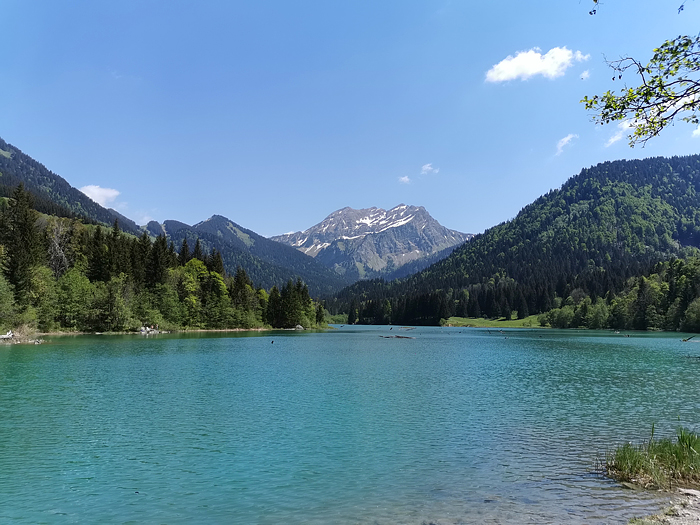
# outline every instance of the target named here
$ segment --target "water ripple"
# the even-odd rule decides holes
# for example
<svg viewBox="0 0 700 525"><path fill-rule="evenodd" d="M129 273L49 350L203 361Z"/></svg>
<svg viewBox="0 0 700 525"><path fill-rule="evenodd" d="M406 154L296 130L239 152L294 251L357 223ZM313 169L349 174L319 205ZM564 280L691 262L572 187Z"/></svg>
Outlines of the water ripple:
<svg viewBox="0 0 700 525"><path fill-rule="evenodd" d="M274 333L274 348L268 335L139 338L118 336L62 338L38 347L11 347L0 352L0 521L27 523L140 522L429 524L500 523L625 523L630 517L657 510L664 498L644 492L626 491L595 473L595 459L616 443L646 439L653 421L661 432L698 421L700 395L695 360L684 359L678 336L641 335L630 339L596 332L510 331L507 338L482 330L418 328L412 340L380 339L387 327L368 327L321 334Z"/></svg>

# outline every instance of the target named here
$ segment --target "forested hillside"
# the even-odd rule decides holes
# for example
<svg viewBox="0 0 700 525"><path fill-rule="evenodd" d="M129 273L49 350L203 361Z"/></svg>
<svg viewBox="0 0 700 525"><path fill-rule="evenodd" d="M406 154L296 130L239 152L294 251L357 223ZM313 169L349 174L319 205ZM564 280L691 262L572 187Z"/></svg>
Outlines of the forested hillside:
<svg viewBox="0 0 700 525"><path fill-rule="evenodd" d="M539 316L540 324L560 328L587 328L598 329L603 328L645 330L681 330L691 332L700 332L700 259L695 256L686 260L675 259L660 263L654 267L651 274L629 279L622 291L617 294L610 294L605 297L592 298L579 289L575 289L553 309Z"/></svg>
<svg viewBox="0 0 700 525"><path fill-rule="evenodd" d="M216 215L192 227L177 221L167 221L162 225L152 220L145 228L152 240L162 233L178 247L186 237L193 244L198 237L207 253L215 249L220 253L226 269L232 275L238 267L244 268L251 279L263 288L269 289L274 285L281 287L291 278L294 282L299 278L308 283L312 295L330 294L349 284L351 280L336 274L311 258L291 248L265 238L220 216ZM134 222L114 210L104 208L73 187L68 182L13 146L0 139L0 197L9 197L20 183L33 195L33 207L43 213L59 217L78 218L85 223L111 226L117 218L121 229L139 237L143 230Z"/></svg>
<svg viewBox="0 0 700 525"><path fill-rule="evenodd" d="M244 270L239 268L234 275L227 274L220 253L214 249L208 252L197 239L191 249L186 240L178 249L161 234L153 241L146 231L139 237L124 234L116 221L111 230L95 225L85 225L79 220L40 215L32 207L32 196L20 184L10 198L0 202L0 328L5 329L23 325L43 330L94 331L135 330L144 325L158 325L161 329L188 328L211 328L294 327L299 324L307 328L324 324L324 309L311 300L308 288L301 280L289 281L280 289L274 285L268 294L264 288L256 288Z"/></svg>
<svg viewBox="0 0 700 525"><path fill-rule="evenodd" d="M35 197L38 207L43 206L42 212L63 216L71 215L102 223L110 226L115 219L119 219L122 229L130 233L139 234L138 226L134 222L113 210L102 207L77 189L71 186L66 180L47 169L44 165L31 158L15 147L0 139L0 190L3 196L9 196L12 190L21 182ZM57 205L56 209L49 211L44 203L52 202Z"/></svg>
<svg viewBox="0 0 700 525"><path fill-rule="evenodd" d="M362 322L433 323L452 315L495 317L517 311L521 315L545 312L555 306L555 297L566 298L573 289L580 289L593 298L622 290L629 278L649 271L655 263L676 256L691 256L700 242L700 156L607 162L582 171L558 189L550 192L524 208L514 219L487 230L456 250L447 258L417 274L398 281L357 283L338 294L331 310L348 311Z"/></svg>
<svg viewBox="0 0 700 525"><path fill-rule="evenodd" d="M290 279L295 280L299 277L308 284L311 294L315 296L332 294L353 281L335 273L310 257L290 247L263 237L219 215L215 215L205 221L190 226L181 222L169 220L161 224L154 221L149 223L146 228L151 236L164 235L178 247L186 239L192 245L198 238L206 251L216 250L220 253L226 270L230 273L235 272L237 267L242 267L257 285L269 290L273 285L281 286Z"/></svg>

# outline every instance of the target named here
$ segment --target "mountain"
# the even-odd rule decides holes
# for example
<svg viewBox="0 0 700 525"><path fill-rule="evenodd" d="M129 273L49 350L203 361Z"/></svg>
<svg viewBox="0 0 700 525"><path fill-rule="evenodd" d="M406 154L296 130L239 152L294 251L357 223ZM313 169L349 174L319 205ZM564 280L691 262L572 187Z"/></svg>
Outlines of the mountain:
<svg viewBox="0 0 700 525"><path fill-rule="evenodd" d="M387 300L392 312L392 322L433 322L457 311L472 314L476 311L490 315L510 315L511 310L527 311L531 314L549 310L555 304L555 297L566 298L575 288L593 297L602 297L609 291L621 290L628 278L647 272L656 262L697 253L700 242L700 156L694 156L608 162L583 170L558 189L549 192L521 210L513 220L497 225L458 248L447 258L412 276L393 282L374 281L357 283L339 293L335 308L348 311L353 300L365 306Z"/></svg>
<svg viewBox="0 0 700 525"><path fill-rule="evenodd" d="M16 187L20 182L24 183L26 189L34 195L37 201L43 201L48 200L68 211L76 217L98 222L111 226L115 219L119 219L119 223L122 230L134 234L140 233L138 225L114 210L105 208L93 201L79 190L71 186L66 180L49 170L43 165L30 157L17 148L0 139L0 191L4 194L9 192L8 188ZM57 213L66 217L66 213Z"/></svg>
<svg viewBox="0 0 700 525"><path fill-rule="evenodd" d="M291 246L312 257L341 275L346 275L354 279L390 274L408 263L416 262L458 245L473 236L442 227L423 207L409 206L402 204L388 211L377 207L357 210L347 207L332 213L320 223L304 231L272 237L272 240Z"/></svg>
<svg viewBox="0 0 700 525"><path fill-rule="evenodd" d="M86 222L100 223L111 226L116 218L122 230L135 235L141 235L144 230L151 236L165 235L179 249L184 238L187 238L191 249L199 237L206 253L214 248L221 253L227 271L233 275L239 265L245 269L255 285L269 289L274 285L281 286L290 279L295 280L300 276L307 284L312 295L330 294L352 282L330 270L320 263L290 247L272 241L240 226L221 216L216 215L207 220L192 226L173 220L165 221L162 225L153 220L143 227L112 209L102 207L66 181L15 147L0 139L0 197L10 197L18 184L24 183L25 187L34 197L36 209L44 213L63 217L78 218Z"/></svg>
<svg viewBox="0 0 700 525"><path fill-rule="evenodd" d="M215 249L221 253L225 268L229 274L234 274L239 265L245 270L255 285L269 289L274 285L280 287L290 279L295 280L299 277L309 286L310 293L315 296L332 293L352 282L346 278L335 273L310 257L292 248L266 238L219 215L215 215L206 220L191 226L178 221L168 220L161 224L155 221L149 222L145 227L146 231L153 236L164 234L179 250L185 237L191 251L199 238L205 253Z"/></svg>

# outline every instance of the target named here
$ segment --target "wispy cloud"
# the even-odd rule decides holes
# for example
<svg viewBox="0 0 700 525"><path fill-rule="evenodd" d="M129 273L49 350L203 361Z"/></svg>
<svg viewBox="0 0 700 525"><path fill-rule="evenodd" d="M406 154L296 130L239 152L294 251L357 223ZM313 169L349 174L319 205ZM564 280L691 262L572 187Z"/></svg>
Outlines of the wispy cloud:
<svg viewBox="0 0 700 525"><path fill-rule="evenodd" d="M581 77L580 75L581 80L586 80L590 78L590 74L589 70L586 70L582 72Z"/></svg>
<svg viewBox="0 0 700 525"><path fill-rule="evenodd" d="M78 189L91 199L102 206L106 206L114 201L121 194L118 190L110 188L103 188L97 185L87 185Z"/></svg>
<svg viewBox="0 0 700 525"><path fill-rule="evenodd" d="M429 174L435 174L439 173L439 168L434 168L432 167L432 163L429 163L422 166L421 173L422 175Z"/></svg>
<svg viewBox="0 0 700 525"><path fill-rule="evenodd" d="M568 134L568 135L559 140L557 144L557 151L556 155L560 155L563 151L563 148L570 143L573 139L577 139L579 136L576 134Z"/></svg>
<svg viewBox="0 0 700 525"><path fill-rule="evenodd" d="M700 126L698 126L692 133L692 137L700 137Z"/></svg>
<svg viewBox="0 0 700 525"><path fill-rule="evenodd" d="M608 141L606 142L605 147L608 147L622 139L629 130L633 128L632 120L626 120L621 122L617 126L618 130L614 135L610 137Z"/></svg>
<svg viewBox="0 0 700 525"><path fill-rule="evenodd" d="M398 181L404 184L410 184L411 180L408 176L399 177Z"/></svg>
<svg viewBox="0 0 700 525"><path fill-rule="evenodd" d="M517 79L526 80L538 74L550 79L554 79L564 75L565 71L576 62L587 61L591 55L585 55L579 51L572 51L565 47L554 47L543 55L540 48L534 48L527 51L519 51L514 56L510 55L494 66L486 73L486 82L502 82Z"/></svg>
<svg viewBox="0 0 700 525"><path fill-rule="evenodd" d="M146 225L146 224L154 219L153 217L146 213L138 213L134 218L135 222L140 225Z"/></svg>

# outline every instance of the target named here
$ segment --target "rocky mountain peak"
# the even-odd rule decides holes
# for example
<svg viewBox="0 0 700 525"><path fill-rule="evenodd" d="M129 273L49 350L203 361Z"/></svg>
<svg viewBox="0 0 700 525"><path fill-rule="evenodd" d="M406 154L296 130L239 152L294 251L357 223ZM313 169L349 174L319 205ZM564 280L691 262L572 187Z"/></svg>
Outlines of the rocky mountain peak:
<svg viewBox="0 0 700 525"><path fill-rule="evenodd" d="M320 223L304 231L275 236L272 240L292 246L342 273L347 270L358 271L361 277L396 268L408 262L428 256L461 243L471 236L444 228L421 206L400 204L390 210L374 207L363 209L343 208L330 214Z"/></svg>

